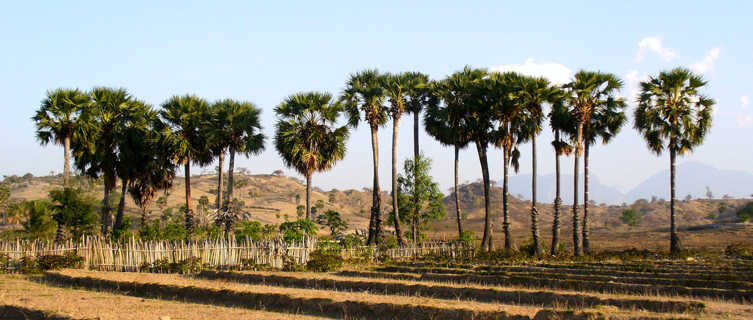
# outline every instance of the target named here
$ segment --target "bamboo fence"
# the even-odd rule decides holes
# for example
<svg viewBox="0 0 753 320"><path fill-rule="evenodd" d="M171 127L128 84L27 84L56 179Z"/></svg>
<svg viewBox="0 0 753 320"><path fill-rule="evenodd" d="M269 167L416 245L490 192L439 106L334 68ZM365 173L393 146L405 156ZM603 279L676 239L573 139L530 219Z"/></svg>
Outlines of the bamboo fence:
<svg viewBox="0 0 753 320"><path fill-rule="evenodd" d="M70 240L62 242L31 240L0 241L0 254L12 260L18 260L24 257L36 257L46 255L63 255L67 253L73 253L83 258L84 268L107 271L138 271L143 266L151 266L160 261L175 263L191 258L198 258L203 265L213 268L234 267L251 264L268 265L274 268L283 268L285 258L297 264L306 264L312 251L317 248L317 239L305 239L300 243L287 244L280 239L254 242L249 240L241 240L220 238L213 240L187 241L144 241L134 238L124 242L113 242L97 237L85 237L78 241ZM362 258L368 259L382 255L395 259L412 258L432 254L454 259L473 255L473 250L453 243L424 243L419 246L394 248L381 252L374 246L362 246L341 251L343 259Z"/></svg>

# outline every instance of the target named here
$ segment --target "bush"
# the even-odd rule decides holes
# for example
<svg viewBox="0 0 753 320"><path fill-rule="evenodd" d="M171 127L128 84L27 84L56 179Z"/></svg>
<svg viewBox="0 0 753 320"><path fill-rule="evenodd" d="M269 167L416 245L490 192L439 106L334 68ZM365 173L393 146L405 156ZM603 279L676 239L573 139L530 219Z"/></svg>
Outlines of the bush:
<svg viewBox="0 0 753 320"><path fill-rule="evenodd" d="M738 210L736 214L739 220L742 222L753 220L753 202L749 202Z"/></svg>
<svg viewBox="0 0 753 320"><path fill-rule="evenodd" d="M319 272L330 272L339 270L343 264L341 256L337 250L317 249L310 254L309 260L306 265L306 269L310 271Z"/></svg>
<svg viewBox="0 0 753 320"><path fill-rule="evenodd" d="M345 236L340 240L340 244L343 248L350 249L358 246L362 246L364 242L364 237L356 234L349 234Z"/></svg>
<svg viewBox="0 0 753 320"><path fill-rule="evenodd" d="M34 257L29 256L25 256L20 259L17 265L17 268L18 272L26 274L30 274L39 273L40 271L38 267L34 258Z"/></svg>
<svg viewBox="0 0 753 320"><path fill-rule="evenodd" d="M165 273L172 273L187 274L200 272L204 267L199 257L191 257L172 264L166 259L155 260L152 264L145 263L139 266L139 271L142 272Z"/></svg>
<svg viewBox="0 0 753 320"><path fill-rule="evenodd" d="M83 258L73 253L67 253L64 255L46 255L38 257L36 261L37 266L40 271L55 270L67 268L82 268L84 259Z"/></svg>
<svg viewBox="0 0 753 320"><path fill-rule="evenodd" d="M641 224L641 217L635 210L631 209L626 209L628 210L623 210L620 220L624 223L632 227L633 227L637 226Z"/></svg>
<svg viewBox="0 0 753 320"><path fill-rule="evenodd" d="M476 238L475 233L472 231L463 231L463 232L459 240L461 243L468 247L474 247L475 242Z"/></svg>
<svg viewBox="0 0 753 320"><path fill-rule="evenodd" d="M726 247L724 251L725 255L743 258L748 258L753 257L753 247L746 245L742 243L734 243L736 244L731 244Z"/></svg>
<svg viewBox="0 0 753 320"><path fill-rule="evenodd" d="M283 256L283 266L282 271L289 272L299 272L304 271L305 267L304 266L297 263L296 262L293 257L286 254L286 255Z"/></svg>

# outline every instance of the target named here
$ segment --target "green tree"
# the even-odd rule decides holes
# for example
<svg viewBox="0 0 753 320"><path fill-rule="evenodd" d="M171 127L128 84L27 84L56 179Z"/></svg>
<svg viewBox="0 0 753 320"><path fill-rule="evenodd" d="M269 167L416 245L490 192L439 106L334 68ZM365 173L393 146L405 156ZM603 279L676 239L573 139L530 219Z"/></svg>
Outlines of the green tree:
<svg viewBox="0 0 753 320"><path fill-rule="evenodd" d="M579 216L578 213L579 203L578 199L579 191L578 184L580 173L580 157L583 151L584 137L584 127L590 123L595 109L616 99L615 96L622 86L622 81L614 75L609 73L594 72L581 70L575 74L573 81L564 86L566 102L575 121L574 148L574 166L573 207L573 242L575 255L579 256L583 254L583 248L581 245Z"/></svg>
<svg viewBox="0 0 753 320"><path fill-rule="evenodd" d="M51 212L52 210L50 202L43 200L24 201L20 208L23 212L22 215L26 217L26 221L22 222L23 232L29 239L49 239L53 236L56 225L51 216Z"/></svg>
<svg viewBox="0 0 753 320"><path fill-rule="evenodd" d="M224 123L226 134L228 151L230 156L228 170L228 187L226 195L227 200L223 206L222 210L225 215L224 221L226 234L229 234L232 230L232 223L236 218L237 212L229 211L226 209L236 207L230 202L235 200L233 192L235 184L234 178L235 154L240 153L247 157L253 155L261 153L264 149L264 142L265 136L261 133L262 129L260 117L261 111L257 106L250 102L241 102L233 100L223 100L217 103L219 122Z"/></svg>
<svg viewBox="0 0 753 320"><path fill-rule="evenodd" d="M355 128L362 120L368 122L371 133L371 139L373 166L372 205L369 226L369 234L367 240L367 245L378 244L381 236L381 195L378 171L379 154L378 147L378 129L386 123L389 108L384 105L385 94L380 82L381 76L377 70L365 70L351 76L346 85L344 93L340 99L344 104L349 120L349 125Z"/></svg>
<svg viewBox="0 0 753 320"><path fill-rule="evenodd" d="M681 249L680 241L675 220L675 180L676 156L691 152L695 146L701 144L711 126L714 101L710 98L700 93L700 89L708 83L701 77L684 68L678 68L662 72L657 76L641 83L641 92L635 112L635 128L642 134L648 145L649 149L658 155L666 149L670 152L670 251L677 254Z"/></svg>
<svg viewBox="0 0 753 320"><path fill-rule="evenodd" d="M64 147L64 186L69 186L71 173L70 170L71 140L77 137L81 132L81 126L79 120L82 110L88 106L90 102L90 96L85 92L75 89L57 89L52 91L48 91L46 98L42 101L41 106L32 118L36 125L37 140L43 145L53 142Z"/></svg>
<svg viewBox="0 0 753 320"><path fill-rule="evenodd" d="M741 222L745 222L750 220L753 219L753 202L749 202L740 208L736 213L736 215Z"/></svg>
<svg viewBox="0 0 753 320"><path fill-rule="evenodd" d="M515 171L519 171L519 160L520 152L518 148L519 144L530 138L535 127L540 127L541 118L526 117L525 112L527 111L524 99L516 99L525 79L522 75L514 72L507 72L503 73L495 73L483 80L481 88L483 104L488 105L494 114L494 118L499 124L495 144L503 150L503 230L505 238L505 249L510 250L512 246L512 237L510 233L509 210L509 187L508 183L509 173L509 166L512 165ZM529 118L534 120L529 122ZM488 242L487 246L492 245Z"/></svg>
<svg viewBox="0 0 753 320"><path fill-rule="evenodd" d="M0 185L0 210L3 214L3 224L8 224L8 215L9 217L8 208L8 204L10 197L10 191L11 191L10 187L7 183L3 182Z"/></svg>
<svg viewBox="0 0 753 320"><path fill-rule="evenodd" d="M589 187L590 177L589 173L590 153L590 148L600 139L602 144L606 145L617 135L627 119L624 110L626 104L623 99L610 96L605 99L599 100L591 109L591 115L588 122L584 124L583 131L583 141L584 145L583 162L584 173L583 180L583 188L584 192L583 201L582 234L582 245L584 252L591 253L589 237L590 232L589 221L589 205L591 200L589 198Z"/></svg>
<svg viewBox="0 0 753 320"><path fill-rule="evenodd" d="M560 155L569 155L572 151L572 146L565 140L561 138L562 134L573 136L572 135L575 126L573 117L568 111L568 107L564 105L563 100L559 100L553 104L549 114L550 124L554 134L554 140L551 142L555 152L555 197L553 207L552 244L550 251L550 255L556 255L559 246L560 216L560 211L562 202L561 195L561 190Z"/></svg>
<svg viewBox="0 0 753 320"><path fill-rule="evenodd" d="M544 104L554 105L559 104L562 96L561 92L558 87L551 85L549 80L541 77L521 76L514 89L513 95L515 102L523 107L523 121L521 132L523 135L520 142L531 141L532 153L532 179L531 216L532 248L534 253L538 255L541 254L538 225L538 211L536 207L537 197L537 161L536 138L541 131L543 121L546 116L543 109Z"/></svg>
<svg viewBox="0 0 753 320"><path fill-rule="evenodd" d="M191 175L190 166L192 162L199 165L208 165L211 161L211 151L207 142L206 123L209 105L205 100L193 95L186 95L182 96L173 96L161 105L160 116L170 129L169 141L171 141L174 154L175 164L184 166L185 188L185 227L188 238L192 235L194 226L191 199Z"/></svg>
<svg viewBox="0 0 753 320"><path fill-rule="evenodd" d="M51 207L53 220L57 223L57 228L56 241L63 241L63 231L66 227L70 232L73 239L80 239L82 236L94 234L98 218L96 212L95 200L82 196L81 190L68 188L51 190L48 197L53 201Z"/></svg>
<svg viewBox="0 0 753 320"><path fill-rule="evenodd" d="M81 124L85 133L78 139L72 140L72 149L76 167L86 175L94 179L103 178L104 186L103 204L101 212L101 233L106 236L113 224L110 199L118 178L127 175L126 170L132 168L136 164L121 160L121 155L125 154L121 148L128 148L126 144L134 139L133 131L141 129L143 123L149 107L144 103L135 99L124 89L98 87L91 90L90 94L92 101L91 105L83 110L80 117Z"/></svg>
<svg viewBox="0 0 753 320"><path fill-rule="evenodd" d="M420 154L416 163L411 159L406 160L404 163L403 173L399 177L401 196L401 204L399 208L403 210L403 214L399 216L406 223L411 225L410 235L415 245L420 241L421 230L425 228L428 222L443 219L446 215L446 210L442 200L444 196L441 192L437 183L433 181L430 174L431 166L431 160ZM396 219L394 213L390 219ZM418 211L418 215L413 214Z"/></svg>
<svg viewBox="0 0 753 320"><path fill-rule="evenodd" d="M325 226L330 229L330 234L334 237L341 235L348 227L347 222L343 220L339 212L332 210L328 210L316 217L316 222L321 225Z"/></svg>
<svg viewBox="0 0 753 320"><path fill-rule="evenodd" d="M255 242L262 240L264 237L264 228L260 222L256 221L240 221L234 230L234 235L239 241L243 239L249 239Z"/></svg>
<svg viewBox="0 0 753 320"><path fill-rule="evenodd" d="M295 243L299 243L303 241L305 236L311 236L316 234L317 229L313 221L306 219L299 219L295 221L287 221L283 223L279 226L279 231L282 235L284 241L289 244Z"/></svg>
<svg viewBox="0 0 753 320"><path fill-rule="evenodd" d="M443 145L454 147L454 181L453 190L458 233L458 239L462 238L463 232L458 184L459 184L459 151L467 147L470 142L467 125L465 119L468 115L466 106L468 93L466 74L456 73L433 85L434 95L444 103L440 105L437 100L426 104L424 122L427 133ZM418 157L415 149L414 151L414 163Z"/></svg>
<svg viewBox="0 0 753 320"><path fill-rule="evenodd" d="M313 173L326 171L332 168L336 162L342 159L345 154L345 143L349 134L346 126L337 126L336 121L343 109L341 104L333 100L331 95L327 93L310 92L292 95L275 108L278 119L275 135L275 146L286 166L291 167L306 177L306 219L311 219L311 182Z"/></svg>
<svg viewBox="0 0 753 320"><path fill-rule="evenodd" d="M632 227L635 227L641 224L641 216L638 212L633 209L625 209L627 210L623 210L620 219L623 223L628 225Z"/></svg>

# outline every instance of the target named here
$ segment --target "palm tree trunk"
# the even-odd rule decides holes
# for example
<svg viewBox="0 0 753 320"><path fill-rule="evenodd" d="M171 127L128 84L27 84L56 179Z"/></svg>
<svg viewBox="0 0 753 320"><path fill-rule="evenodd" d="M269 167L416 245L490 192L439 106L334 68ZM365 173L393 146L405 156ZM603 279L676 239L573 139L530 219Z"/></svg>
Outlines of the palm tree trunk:
<svg viewBox="0 0 753 320"><path fill-rule="evenodd" d="M531 215L532 229L532 233L533 243L536 256L541 254L539 243L538 218L538 214L536 206L537 198L537 159L536 142L536 138L535 133L532 137L532 200Z"/></svg>
<svg viewBox="0 0 753 320"><path fill-rule="evenodd" d="M216 202L216 206L219 210L223 208L223 175L224 161L225 155L224 150L219 154L218 159L219 163L218 178L217 195Z"/></svg>
<svg viewBox="0 0 753 320"><path fill-rule="evenodd" d="M559 219L561 202L562 202L560 195L560 155L559 144L560 140L559 135L559 129L555 133L555 140L557 143L557 147L555 147L555 183L556 195L554 201L554 207L552 233L551 255L555 255L557 252L557 248L559 240Z"/></svg>
<svg viewBox="0 0 753 320"><path fill-rule="evenodd" d="M123 178L121 181L121 197L119 202L118 209L116 215L115 224L112 230L120 230L122 227L125 205L125 197L126 199L128 180Z"/></svg>
<svg viewBox="0 0 753 320"><path fill-rule="evenodd" d="M109 231L110 221L109 217L110 215L110 204L109 199L112 188L105 184L104 190L104 194L103 205L101 215L101 232L103 236L107 235Z"/></svg>
<svg viewBox="0 0 753 320"><path fill-rule="evenodd" d="M585 144L583 161L584 163L584 183L583 185L584 189L583 210L582 233L583 251L587 254L591 253L589 241L589 233L590 231L588 222L589 216L588 217L589 197L589 157L590 143L586 142Z"/></svg>
<svg viewBox="0 0 753 320"><path fill-rule="evenodd" d="M185 204L186 208L185 215L185 221L187 237L191 236L193 232L193 213L191 207L191 182L190 163L190 159L186 159L185 166Z"/></svg>
<svg viewBox="0 0 753 320"><path fill-rule="evenodd" d="M392 151L392 204L394 215L394 221L395 233L398 246L403 246L403 242L400 229L400 223L398 197L397 169L398 161L397 157L398 145L397 147L399 124L399 117L395 117L393 120Z"/></svg>
<svg viewBox="0 0 753 320"><path fill-rule="evenodd" d="M140 224L141 222L140 227L142 229L146 227L148 222L147 209L145 206L143 209L142 207L141 219Z"/></svg>
<svg viewBox="0 0 753 320"><path fill-rule="evenodd" d="M483 238L482 236L481 249L491 241L491 235L492 231L490 227L489 212L490 201L489 196L489 175L488 166L486 145L476 141L477 150L481 166L484 191L484 204L485 208L484 225Z"/></svg>
<svg viewBox="0 0 753 320"><path fill-rule="evenodd" d="M579 190L578 186L579 174L579 166L581 147L583 129L581 124L579 124L577 130L577 137L574 157L573 190L573 203L572 207L573 215L573 238L574 256L582 256L582 249L580 245L578 206L578 198Z"/></svg>
<svg viewBox="0 0 753 320"><path fill-rule="evenodd" d="M306 219L311 219L310 201L311 181L311 175L309 172L306 176Z"/></svg>
<svg viewBox="0 0 753 320"><path fill-rule="evenodd" d="M461 213L459 195L458 185L459 181L459 148L456 143L455 148L454 159L454 189L455 197L456 213L458 232L458 239L461 240L462 238L463 232L461 218Z"/></svg>
<svg viewBox="0 0 753 320"><path fill-rule="evenodd" d="M229 149L230 157L229 161L228 174L227 180L228 184L227 188L225 206L232 206L234 199L233 190L234 192L234 167L235 149L231 146Z"/></svg>
<svg viewBox="0 0 753 320"><path fill-rule="evenodd" d="M369 231L369 236L367 240L367 245L378 244L381 231L381 219L380 212L381 198L378 174L378 143L377 128L376 124L371 124L371 137L373 161L373 176L372 199L372 203L370 220Z"/></svg>
<svg viewBox="0 0 753 320"><path fill-rule="evenodd" d="M505 249L508 250L512 249L512 245L510 236L509 223L509 217L508 196L509 190L508 186L509 162L510 153L508 149L504 147L503 154L503 218L503 229L505 237Z"/></svg>
<svg viewBox="0 0 753 320"><path fill-rule="evenodd" d="M676 172L676 152L673 147L675 143L671 142L670 145L670 204L670 224L671 222L670 231L670 252L675 255L681 251L681 246L677 228L675 213Z"/></svg>
<svg viewBox="0 0 753 320"><path fill-rule="evenodd" d="M234 204L235 200L233 196L234 188L234 165L235 149L231 146L229 150L230 155L228 171L228 177L227 198L223 205L225 206L226 216L225 223L226 235L229 237L230 232L232 231L232 227L237 214L234 210Z"/></svg>
<svg viewBox="0 0 753 320"><path fill-rule="evenodd" d="M414 117L413 119L414 125L413 129L414 147L414 164L416 164L418 160L420 152L419 143L419 112L413 112ZM417 231L418 233L417 222L419 211L419 207L414 205L414 210L413 214L414 220L414 225L413 229L414 237L413 241L416 246L418 239ZM414 174L414 188L413 193L414 203L418 203L418 192L416 187L417 180Z"/></svg>
<svg viewBox="0 0 753 320"><path fill-rule="evenodd" d="M65 240L65 232L64 227L62 223L58 222L57 225L56 236L54 240L54 242L59 243Z"/></svg>
<svg viewBox="0 0 753 320"><path fill-rule="evenodd" d="M68 136L64 137L64 168L63 177L64 187L70 187L70 178L71 174L70 169L70 138L71 137Z"/></svg>

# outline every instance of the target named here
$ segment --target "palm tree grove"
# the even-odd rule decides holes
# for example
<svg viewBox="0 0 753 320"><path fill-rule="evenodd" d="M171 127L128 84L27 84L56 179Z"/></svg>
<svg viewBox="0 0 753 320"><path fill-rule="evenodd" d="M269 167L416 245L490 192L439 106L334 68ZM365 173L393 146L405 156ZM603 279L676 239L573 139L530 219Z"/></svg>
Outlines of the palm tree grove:
<svg viewBox="0 0 753 320"><path fill-rule="evenodd" d="M145 3L141 11L106 3L29 5L24 3L5 4L8 52L3 95L3 177L0 181L0 319L591 319L753 319L753 173L750 166L753 117L749 100L751 64L742 64L753 48L737 39L749 38L751 5L646 3L556 4L387 3L366 4ZM703 27L689 21L708 21Z"/></svg>

